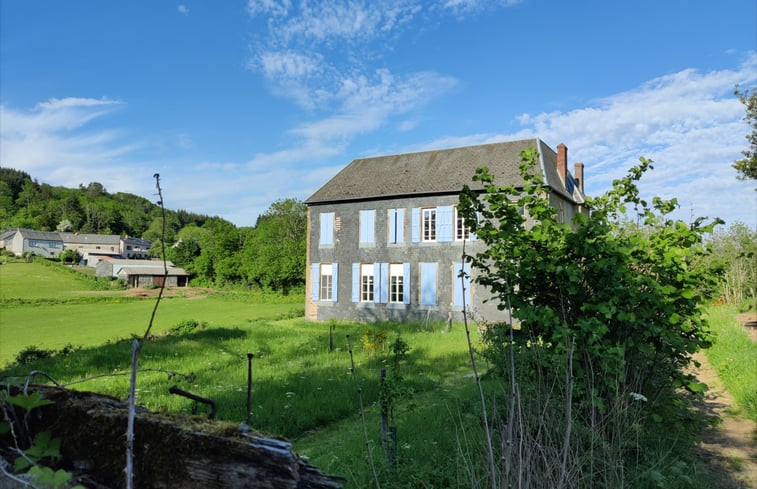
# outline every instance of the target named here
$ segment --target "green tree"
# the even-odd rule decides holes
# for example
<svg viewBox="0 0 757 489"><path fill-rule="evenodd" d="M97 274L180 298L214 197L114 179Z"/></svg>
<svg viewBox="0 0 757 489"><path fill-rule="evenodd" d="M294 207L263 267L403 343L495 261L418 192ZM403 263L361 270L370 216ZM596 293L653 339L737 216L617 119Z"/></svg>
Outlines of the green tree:
<svg viewBox="0 0 757 489"><path fill-rule="evenodd" d="M81 256L77 250L73 249L67 249L60 253L59 258L62 263L77 264L81 260Z"/></svg>
<svg viewBox="0 0 757 489"><path fill-rule="evenodd" d="M510 303L512 314L522 327L514 342L523 349L535 344L545 344L541 359L561 370L569 353L577 361L572 365L576 398L600 407L609 405L619 393L638 392L652 399L662 386L685 386L697 390L699 386L685 369L693 353L709 343L702 307L705 292L712 289L716 279L701 258L709 253L702 241L720 220L705 224L701 218L690 225L666 217L678 203L655 198L650 206L640 197L636 183L652 164L646 158L625 177L614 182L612 190L588 202L592 214L579 214L572 225L558 222L557 210L548 203L549 189L534 169L539 154L532 148L521 153L524 188L495 185L487 169L479 169L474 179L487 185L483 196L466 188L461 197L461 211L486 245L486 250L466 258L481 272L477 280L491 291L503 309ZM533 220L526 220L518 209L525 207ZM642 226L626 226L629 220Z"/></svg>
<svg viewBox="0 0 757 489"><path fill-rule="evenodd" d="M289 198L276 201L258 218L255 228L248 232L245 240L241 258L247 282L280 290L285 290L305 283L306 251L307 209L305 204L298 200Z"/></svg>
<svg viewBox="0 0 757 489"><path fill-rule="evenodd" d="M757 90L751 90L747 89L742 91L737 88L734 93L745 107L746 111L744 120L748 122L752 132L745 137L749 143L749 148L743 151L744 158L735 162L733 166L739 174L739 178L743 180L748 179L757 179Z"/></svg>
<svg viewBox="0 0 757 489"><path fill-rule="evenodd" d="M722 280L719 284L718 294L727 304L740 305L746 301L754 305L757 298L757 233L741 222L734 222L727 230L717 230L708 242L714 251L708 259L712 268L722 270L723 276Z"/></svg>

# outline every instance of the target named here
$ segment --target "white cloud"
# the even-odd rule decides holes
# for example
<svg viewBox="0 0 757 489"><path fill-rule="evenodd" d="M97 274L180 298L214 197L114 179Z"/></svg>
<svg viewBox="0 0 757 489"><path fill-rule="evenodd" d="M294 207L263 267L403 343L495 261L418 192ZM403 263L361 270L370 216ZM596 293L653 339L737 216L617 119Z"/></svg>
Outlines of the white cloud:
<svg viewBox="0 0 757 489"><path fill-rule="evenodd" d="M180 4L179 6L178 4L177 10L179 13L185 16L188 16L189 14L189 9L186 5L182 4Z"/></svg>
<svg viewBox="0 0 757 489"><path fill-rule="evenodd" d="M0 105L0 163L4 166L22 170L34 175L45 175L46 183L73 187L92 181L100 181L108 187L108 182L118 181L122 191L133 191L137 189L133 169L116 164L139 147L135 144L124 142L121 131L112 129L87 130L86 126L94 120L105 116L124 103L115 100L84 98L51 99L38 104L31 109L17 109Z"/></svg>
<svg viewBox="0 0 757 489"><path fill-rule="evenodd" d="M751 129L743 119L745 108L733 95L735 84L752 85L757 81L757 56L753 52L737 70L723 70L704 73L691 69L653 79L637 88L600 99L589 106L568 111L521 115L518 120L524 128L514 133L491 133L438 139L415 149L426 149L485 143L538 136L553 148L562 141L569 147L569 160L585 162L587 193L596 195L609 188L613 180L624 176L630 167L637 164L640 155L654 160L654 170L643 177L640 187L647 198L656 195L666 198L678 197L681 207L675 216L688 221L690 214L722 217L729 222L738 220L757 228L757 197L754 181L739 181L731 166L747 145L745 137Z"/></svg>
<svg viewBox="0 0 757 489"><path fill-rule="evenodd" d="M307 109L333 109L332 104L344 100L337 93L350 88L349 83L360 83L361 78L371 78L371 73L366 72L366 60L370 59L373 66L380 64L381 51L391 50L398 41L397 34L413 20L422 16L429 21L453 15L459 18L462 11L473 11L510 5L512 1L493 0L424 2L420 0L382 0L371 2L360 0L315 0L294 4L289 1L279 2L272 0L249 0L248 11L252 17L265 20L264 34L259 34L253 46L248 67L262 74L269 83L275 94L287 97ZM407 73L394 76L417 78L423 74ZM375 44L381 42L381 48L376 49Z"/></svg>
<svg viewBox="0 0 757 489"><path fill-rule="evenodd" d="M249 0L247 6L248 12L253 16L260 14L266 14L276 16L286 16L291 6L291 0L285 0L279 1L275 0Z"/></svg>

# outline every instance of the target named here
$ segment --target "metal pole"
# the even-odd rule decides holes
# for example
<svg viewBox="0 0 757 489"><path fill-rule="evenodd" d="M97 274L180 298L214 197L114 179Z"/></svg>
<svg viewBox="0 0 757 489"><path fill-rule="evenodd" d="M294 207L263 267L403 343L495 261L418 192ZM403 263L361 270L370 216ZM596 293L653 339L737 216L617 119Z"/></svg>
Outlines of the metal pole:
<svg viewBox="0 0 757 489"><path fill-rule="evenodd" d="M250 425L251 409L251 401L252 379L252 360L254 355L251 353L247 353L248 363L248 372L247 395L247 405L246 420L248 425Z"/></svg>

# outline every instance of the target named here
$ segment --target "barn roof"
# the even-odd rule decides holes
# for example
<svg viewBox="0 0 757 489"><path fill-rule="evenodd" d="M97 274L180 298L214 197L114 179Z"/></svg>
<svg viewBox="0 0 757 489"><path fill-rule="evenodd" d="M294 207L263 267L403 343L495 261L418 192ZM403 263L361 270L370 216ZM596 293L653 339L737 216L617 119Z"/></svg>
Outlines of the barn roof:
<svg viewBox="0 0 757 489"><path fill-rule="evenodd" d="M163 275L163 270L152 267L124 267L119 271L119 275L123 274L128 276L139 275L148 275L152 276L157 275ZM168 267L167 272L167 276L184 276L188 275L184 269L176 267Z"/></svg>
<svg viewBox="0 0 757 489"><path fill-rule="evenodd" d="M522 186L523 182L519 169L521 151L529 147L536 147L540 156L539 171L553 190L574 201L582 204L584 197L576 185L566 186L556 169L557 153L539 139L535 138L522 140L376 157L355 159L305 201L308 205L338 201L361 200L430 194L458 193L466 183L471 189L483 189L482 183L471 181L476 169L484 166L488 167L496 184Z"/></svg>

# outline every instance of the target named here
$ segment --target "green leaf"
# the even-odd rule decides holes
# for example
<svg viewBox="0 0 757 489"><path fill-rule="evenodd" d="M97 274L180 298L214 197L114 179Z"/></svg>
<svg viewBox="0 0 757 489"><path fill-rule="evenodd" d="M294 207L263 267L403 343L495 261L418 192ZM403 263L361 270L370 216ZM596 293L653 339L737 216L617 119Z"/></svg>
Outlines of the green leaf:
<svg viewBox="0 0 757 489"><path fill-rule="evenodd" d="M15 459L13 469L14 473L21 473L33 464L25 458L21 456Z"/></svg>
<svg viewBox="0 0 757 489"><path fill-rule="evenodd" d="M31 447L24 452L31 458L38 459L48 457L55 459L60 458L60 438L52 438L50 433L46 431L37 433L35 436Z"/></svg>
<svg viewBox="0 0 757 489"><path fill-rule="evenodd" d="M52 489L62 489L66 487L72 476L72 474L66 471L62 470L53 471L51 468L47 467L34 466L29 470L29 474L33 476L36 482Z"/></svg>
<svg viewBox="0 0 757 489"><path fill-rule="evenodd" d="M2 435L6 434L10 432L10 425L5 421L0 421L0 435Z"/></svg>
<svg viewBox="0 0 757 489"><path fill-rule="evenodd" d="M693 380L687 384L687 389L694 393L703 393L707 391L708 389L707 385L703 383Z"/></svg>
<svg viewBox="0 0 757 489"><path fill-rule="evenodd" d="M30 410L37 407L54 404L54 402L43 398L39 392L34 392L34 393L26 395L21 394L9 397L10 403L25 409Z"/></svg>

